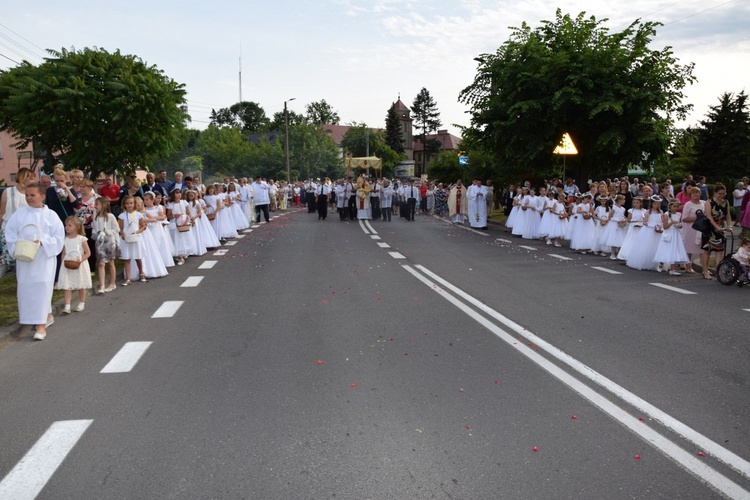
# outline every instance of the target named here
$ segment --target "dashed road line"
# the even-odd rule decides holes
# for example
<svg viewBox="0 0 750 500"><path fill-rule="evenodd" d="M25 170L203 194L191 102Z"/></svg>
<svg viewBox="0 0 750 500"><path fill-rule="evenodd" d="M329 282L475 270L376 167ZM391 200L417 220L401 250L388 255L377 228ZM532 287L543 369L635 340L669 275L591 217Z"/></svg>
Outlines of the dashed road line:
<svg viewBox="0 0 750 500"><path fill-rule="evenodd" d="M153 342L147 341L145 342L127 342L99 373L125 373L131 371Z"/></svg>
<svg viewBox="0 0 750 500"><path fill-rule="evenodd" d="M260 224L255 224L251 226L251 229L255 229L260 227Z"/></svg>
<svg viewBox="0 0 750 500"><path fill-rule="evenodd" d="M94 420L55 421L0 483L0 498L27 499L33 499L38 495L69 453Z"/></svg>
<svg viewBox="0 0 750 500"><path fill-rule="evenodd" d="M390 256L394 258L395 259L405 259L405 256L398 252L388 252Z"/></svg>
<svg viewBox="0 0 750 500"><path fill-rule="evenodd" d="M623 274L622 272L613 270L607 268L596 266L591 266L591 269L593 269L604 272L610 274L616 275L620 275Z"/></svg>
<svg viewBox="0 0 750 500"><path fill-rule="evenodd" d="M219 249L212 254L215 256L225 256L228 251L228 249Z"/></svg>
<svg viewBox="0 0 750 500"><path fill-rule="evenodd" d="M254 230L252 229L247 229L243 230L243 233L250 233Z"/></svg>
<svg viewBox="0 0 750 500"><path fill-rule="evenodd" d="M238 242L234 240L232 240L225 242L224 246L233 246L237 244Z"/></svg>
<svg viewBox="0 0 750 500"><path fill-rule="evenodd" d="M182 287L197 287L201 282L204 278L204 276L190 276L179 286Z"/></svg>
<svg viewBox="0 0 750 500"><path fill-rule="evenodd" d="M518 245L519 248L522 248L531 251L538 251L538 248L524 245Z"/></svg>
<svg viewBox="0 0 750 500"><path fill-rule="evenodd" d="M696 294L698 293L694 292L667 285L660 283L649 283L650 285L661 288L679 293L686 295L691 295Z"/></svg>
<svg viewBox="0 0 750 500"><path fill-rule="evenodd" d="M377 243L380 248L390 248L390 245L386 243L382 242L379 242Z"/></svg>
<svg viewBox="0 0 750 500"><path fill-rule="evenodd" d="M169 318L174 316L180 308L185 301L165 301L150 318Z"/></svg>
<svg viewBox="0 0 750 500"><path fill-rule="evenodd" d="M512 241L507 239L501 238L496 238L496 241L509 244L513 242Z"/></svg>
<svg viewBox="0 0 750 500"><path fill-rule="evenodd" d="M564 261L568 261L573 260L572 258L556 254L547 254L550 256Z"/></svg>
<svg viewBox="0 0 750 500"><path fill-rule="evenodd" d="M203 262L198 267L198 268L203 270L208 269L212 269L218 262L219 261L212 260L208 260Z"/></svg>
<svg viewBox="0 0 750 500"><path fill-rule="evenodd" d="M245 234L241 234L237 236L236 239L240 239L245 238L246 235Z"/></svg>
<svg viewBox="0 0 750 500"><path fill-rule="evenodd" d="M376 235L370 235L371 239L376 240L380 240L381 238L380 236Z"/></svg>

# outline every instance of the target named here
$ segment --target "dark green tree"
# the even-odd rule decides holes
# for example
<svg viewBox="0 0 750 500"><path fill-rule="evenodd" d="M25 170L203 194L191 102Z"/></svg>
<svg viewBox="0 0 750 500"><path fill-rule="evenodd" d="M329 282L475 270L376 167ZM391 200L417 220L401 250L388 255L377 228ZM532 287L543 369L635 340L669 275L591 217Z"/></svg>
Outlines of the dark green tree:
<svg viewBox="0 0 750 500"><path fill-rule="evenodd" d="M476 59L479 63L474 82L460 93L459 100L471 107L471 128L465 131L465 138L473 137L479 146L497 157L502 168L518 173L531 170L546 173L554 162L552 152L565 131L570 133L580 154L568 158L568 171L574 170L577 178L594 177L599 174L621 172L631 163L639 163L644 153L652 159L665 155L670 145L670 129L675 118L683 119L691 106L683 104L683 89L694 81L692 64L679 65L669 46L657 51L648 47L660 23L635 21L622 32L612 33L593 17L563 15L558 8L555 21L543 21L540 27L533 29L525 23L514 29L510 38L493 54L483 54Z"/></svg>
<svg viewBox="0 0 750 500"><path fill-rule="evenodd" d="M719 98L719 105L711 106L705 120L700 121L700 126L695 130L696 136L695 150L696 168L699 170L693 173L716 179L721 178L739 178L746 174L750 163L750 116L748 112L747 94L743 91L738 94L724 93Z"/></svg>
<svg viewBox="0 0 750 500"><path fill-rule="evenodd" d="M265 127L265 131L284 131L284 111L275 112L270 123ZM287 110L289 126L305 123L307 121L305 116L290 110Z"/></svg>
<svg viewBox="0 0 750 500"><path fill-rule="evenodd" d="M185 111L185 87L169 78L155 66L147 66L138 56L121 54L119 50L111 53L103 49L86 48L80 51L48 51L51 56L37 67L25 61L15 68L0 72L0 130L10 130L20 138L19 145L24 147L33 141L36 149L59 155L67 165L87 170L95 177L101 172L111 173L118 169L129 170L149 164L151 160L174 150L179 144L179 133L188 117Z"/></svg>
<svg viewBox="0 0 750 500"><path fill-rule="evenodd" d="M303 121L290 126L289 137L290 164L303 178L312 177L323 177L328 176L332 178L340 176L343 169L339 151L330 135L325 132L321 125Z"/></svg>
<svg viewBox="0 0 750 500"><path fill-rule="evenodd" d="M228 108L222 108L216 111L213 108L210 116L211 124L220 127L240 127L245 133L254 133L265 129L270 122L263 108L257 103L249 101L245 101L234 104Z"/></svg>
<svg viewBox="0 0 750 500"><path fill-rule="evenodd" d="M247 140L239 128L231 127L220 128L214 125L209 125L209 127L201 133L196 143L195 152L202 157L204 169L206 176L219 172L230 173L236 176L248 176L253 173L251 168L253 161L254 145Z"/></svg>
<svg viewBox="0 0 750 500"><path fill-rule="evenodd" d="M306 107L306 114L307 121L313 124L324 125L328 124L337 125L341 122L338 114L323 98L321 101L309 103Z"/></svg>
<svg viewBox="0 0 750 500"><path fill-rule="evenodd" d="M401 160L401 156L386 144L383 130L371 129L366 133L367 124L354 122L349 124L350 128L345 134L342 140L342 145L345 153L354 157L362 157L366 156L367 150L367 145L369 140L369 155L379 157L383 162L383 175L387 176L392 174L394 166Z"/></svg>
<svg viewBox="0 0 750 500"><path fill-rule="evenodd" d="M404 147L401 126L401 122L396 111L395 102L388 110L385 122L386 123L385 134L385 141L388 146L396 152L400 154L404 154Z"/></svg>
<svg viewBox="0 0 750 500"><path fill-rule="evenodd" d="M439 118L440 114L437 108L437 105L427 89L423 87L414 99L411 109L415 127L422 132L419 135L421 143L424 149L422 157L422 164L417 166L417 170L416 174L419 175L426 172L426 165L428 161L428 157L438 149L427 140L426 136L437 131L442 124Z"/></svg>

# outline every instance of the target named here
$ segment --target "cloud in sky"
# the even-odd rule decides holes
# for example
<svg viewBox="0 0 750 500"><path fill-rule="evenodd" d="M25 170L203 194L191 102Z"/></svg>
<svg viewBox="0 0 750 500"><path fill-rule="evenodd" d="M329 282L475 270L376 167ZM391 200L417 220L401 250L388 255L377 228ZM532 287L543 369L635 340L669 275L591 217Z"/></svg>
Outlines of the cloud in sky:
<svg viewBox="0 0 750 500"><path fill-rule="evenodd" d="M239 99L238 76L240 51L242 55L243 99L259 102L269 116L282 109L284 100L294 97L289 109L303 113L305 103L325 99L336 109L344 122L365 122L373 126L383 126L387 109L399 95L409 107L421 87L426 87L437 101L444 126L458 133L452 124L467 125L466 107L457 102L458 93L474 79L477 54L495 51L510 35L509 26L538 25L542 19L553 19L556 7L545 1L449 0L416 1L410 0L283 0L279 2L242 2L229 0L201 3L138 0L114 5L86 0L69 3L31 0L4 7L0 35L0 69L14 66L10 59L40 63L41 48L98 47L135 54L164 70L172 78L187 85L190 112L197 128L205 127L211 108L228 107ZM605 3L592 0L567 0L557 5L566 13L575 15L582 11L599 19L608 18L607 26L618 32L637 19L662 22L652 46L657 49L670 44L681 63L695 62L698 83L687 89L688 101L696 106L687 123L696 123L724 91L737 92L744 90L749 73L744 64L750 60L750 3L740 0L614 0ZM28 54L13 41L37 55Z"/></svg>

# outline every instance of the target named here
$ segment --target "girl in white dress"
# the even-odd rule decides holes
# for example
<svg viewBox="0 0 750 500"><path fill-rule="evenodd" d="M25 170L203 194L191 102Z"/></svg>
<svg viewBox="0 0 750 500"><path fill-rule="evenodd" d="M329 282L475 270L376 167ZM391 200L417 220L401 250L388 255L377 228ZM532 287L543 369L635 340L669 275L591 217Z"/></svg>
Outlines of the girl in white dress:
<svg viewBox="0 0 750 500"><path fill-rule="evenodd" d="M186 257L195 253L192 242L192 236L188 233L191 231L182 232L177 229L177 225L184 226L189 225L191 213L188 204L182 198L181 190L174 188L170 194L170 200L167 204L167 217L170 222L169 229L174 243L176 256L178 260L176 265L183 265Z"/></svg>
<svg viewBox="0 0 750 500"><path fill-rule="evenodd" d="M571 249L581 251L584 255L593 248L595 243L595 224L593 219L591 203L591 195L587 192L583 197L581 203L577 205L576 209L577 221L572 231L570 246Z"/></svg>
<svg viewBox="0 0 750 500"><path fill-rule="evenodd" d="M217 192L216 196L217 200L217 207L220 206L224 208L218 209L215 221L216 223L215 229L218 237L223 240L230 238L236 238L238 235L235 225L234 219L229 208L229 202L227 199L227 194L223 190L223 185L219 185L217 188Z"/></svg>
<svg viewBox="0 0 750 500"><path fill-rule="evenodd" d="M209 216L207 213L208 206L204 199L199 196L198 203L203 214L200 219L200 224L198 228L201 232L201 237L207 248L215 248L220 246L221 244L208 218Z"/></svg>
<svg viewBox="0 0 750 500"><path fill-rule="evenodd" d="M187 190L184 194L190 209L191 216L190 218L192 227L189 233L193 242L194 255L202 256L208 251L205 243L203 240L203 236L199 226L203 224L203 214L201 206L197 200L197 192L192 190Z"/></svg>
<svg viewBox="0 0 750 500"><path fill-rule="evenodd" d="M241 196L237 190L235 183L230 183L227 188L227 194L228 208L234 223L234 228L238 231L249 228L248 218L246 216L242 211L240 204Z"/></svg>
<svg viewBox="0 0 750 500"><path fill-rule="evenodd" d="M664 230L659 241L654 259L654 261L658 263L659 269L663 269L663 265L670 265L669 275L676 276L682 275L676 268L676 264L687 263L689 260L685 249L681 231L683 225L681 217L683 215L677 211L680 208L681 204L678 200L674 199L669 202L669 213L662 215L662 225Z"/></svg>
<svg viewBox="0 0 750 500"><path fill-rule="evenodd" d="M549 237L550 227L553 222L553 220L558 218L552 213L555 203L555 192L551 189L545 198L542 208L542 213L540 225L538 229L539 237L546 239L546 244L551 245L552 241Z"/></svg>
<svg viewBox="0 0 750 500"><path fill-rule="evenodd" d="M617 195L615 199L615 203L611 211L608 225L606 227L604 238L605 245L611 248L610 257L611 260L617 260L617 254L624 241L627 234L627 230L628 222L625 213L624 203L627 198L623 195Z"/></svg>
<svg viewBox="0 0 750 500"><path fill-rule="evenodd" d="M118 223L120 227L120 234L121 238L120 247L120 257L124 262L125 273L126 279L122 286L128 286L131 282L131 259L134 259L136 263L139 277L141 282L147 282L143 269L143 264L142 259L143 253L141 233L146 230L146 222L144 216L135 209L135 201L132 196L126 195L123 199L121 204L124 211L119 215Z"/></svg>
<svg viewBox="0 0 750 500"><path fill-rule="evenodd" d="M634 239L626 261L626 265L634 269L643 270L657 270L657 263L653 260L663 231L661 205L661 197L657 195L653 195L650 200L651 209L649 210L646 222Z"/></svg>
<svg viewBox="0 0 750 500"><path fill-rule="evenodd" d="M528 188L524 187L518 208L519 208L511 233L516 236L521 236L525 230L525 227L527 223L527 218L526 213L528 209L530 201L530 196Z"/></svg>
<svg viewBox="0 0 750 500"><path fill-rule="evenodd" d="M540 215L538 211L538 198L535 193L535 189L530 189L530 193L524 214L524 227L521 235L523 239L536 239L539 225L540 225Z"/></svg>
<svg viewBox="0 0 750 500"><path fill-rule="evenodd" d="M520 210L519 206L522 198L522 190L519 186L518 188L516 188L515 196L513 197L511 210L506 220L505 227L506 232L513 229L514 225L518 218L518 214Z"/></svg>
<svg viewBox="0 0 750 500"><path fill-rule="evenodd" d="M72 290L78 290L78 297L79 301L75 311L79 312L84 311L87 292L87 289L92 288L91 274L88 259L91 253L81 220L76 215L67 217L64 226L66 235L61 256L62 264L58 281L58 289L64 290L64 298L65 304L62 314L71 314ZM69 268L67 263L78 263L78 267L74 269Z"/></svg>
<svg viewBox="0 0 750 500"><path fill-rule="evenodd" d="M564 239L569 241L573 240L572 239L573 232L575 227L578 223L579 216L576 210L578 206L582 201L582 195L579 193L575 193L574 197L574 201L569 205L568 210L568 223L565 234Z"/></svg>
<svg viewBox="0 0 750 500"><path fill-rule="evenodd" d="M155 204L155 198L153 192L146 192L144 195L144 209L146 214L153 222L147 223L148 231L151 235L158 249L163 265L167 268L175 266L174 259L172 254L173 244L168 234L165 226L166 218L164 207Z"/></svg>
<svg viewBox="0 0 750 500"><path fill-rule="evenodd" d="M606 196L600 196L596 199L599 201L599 205L594 209L593 218L595 222L595 237L594 244L592 248L592 253L606 256L610 251L610 247L606 245L606 238L605 231L608 226L610 217L609 198Z"/></svg>
<svg viewBox="0 0 750 500"><path fill-rule="evenodd" d="M562 192L557 195L557 201L554 201L552 206L549 211L551 218L548 227L547 239L552 241L555 247L561 247L559 240L565 237L567 231L569 215L566 210L565 203L566 195Z"/></svg>
<svg viewBox="0 0 750 500"><path fill-rule="evenodd" d="M217 219L218 213L222 208L219 200L216 194L216 187L210 184L206 189L206 195L202 198L206 205L205 210L208 220L216 236L221 239L219 224Z"/></svg>
<svg viewBox="0 0 750 500"><path fill-rule="evenodd" d="M135 200L137 211L142 214L146 223L146 230L141 235L142 251L143 273L147 278L157 278L167 276L168 272L162 258L159 248L154 240L152 231L148 230L150 225L158 222L145 210L144 201L137 197ZM131 261L131 271L130 280L138 279Z"/></svg>
<svg viewBox="0 0 750 500"><path fill-rule="evenodd" d="M628 226L626 235L621 247L617 255L617 259L622 260L627 260L630 250L639 231L641 230L647 211L642 208L642 197L636 196L633 200L633 208L629 209L627 218L628 222Z"/></svg>

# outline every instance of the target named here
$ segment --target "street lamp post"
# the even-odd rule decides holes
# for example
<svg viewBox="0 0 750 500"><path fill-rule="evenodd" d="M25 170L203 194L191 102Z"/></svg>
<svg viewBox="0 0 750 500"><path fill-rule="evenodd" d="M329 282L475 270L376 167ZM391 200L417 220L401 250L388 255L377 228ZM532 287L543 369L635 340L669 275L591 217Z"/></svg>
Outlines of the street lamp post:
<svg viewBox="0 0 750 500"><path fill-rule="evenodd" d="M284 116L285 138L285 148L284 146L285 154L285 163L287 175L287 182L291 182L290 174L289 153L289 142L288 119L287 103L295 99L294 97L284 101Z"/></svg>

